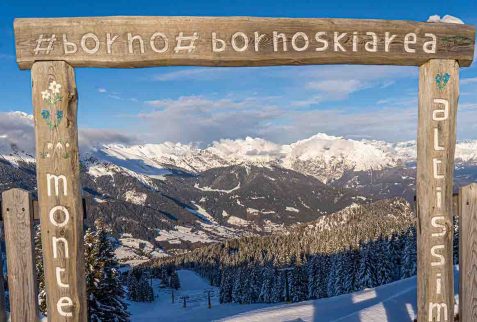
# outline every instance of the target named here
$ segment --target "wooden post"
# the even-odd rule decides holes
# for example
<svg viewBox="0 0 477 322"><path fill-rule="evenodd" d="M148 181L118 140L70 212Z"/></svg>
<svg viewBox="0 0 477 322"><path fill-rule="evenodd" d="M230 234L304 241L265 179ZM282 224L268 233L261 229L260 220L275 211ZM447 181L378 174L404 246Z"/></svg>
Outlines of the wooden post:
<svg viewBox="0 0 477 322"><path fill-rule="evenodd" d="M37 285L34 260L33 221L33 213L31 196L29 192L19 189L11 189L2 193L3 218L4 224L6 247L10 303L10 318L12 322L34 321L38 321L38 305L36 283Z"/></svg>
<svg viewBox="0 0 477 322"><path fill-rule="evenodd" d="M32 72L34 117L35 123L38 196L47 298L48 321L87 321L87 314L84 268L83 235L83 215L79 171L77 116L77 93L73 67L62 61L53 62L48 61L33 63Z"/></svg>
<svg viewBox="0 0 477 322"><path fill-rule="evenodd" d="M459 64L453 60L436 60L429 61L419 67L419 100L417 154L417 175L416 179L418 222L417 228L418 234L418 322L441 321L453 321L454 317L453 264L452 247L453 225L452 204L456 116L459 91Z"/></svg>
<svg viewBox="0 0 477 322"><path fill-rule="evenodd" d="M477 182L463 187L460 191L460 249L459 268L460 272L459 309L459 313L460 321L467 322L477 322Z"/></svg>
<svg viewBox="0 0 477 322"><path fill-rule="evenodd" d="M6 322L7 320L6 314L5 295L4 281L3 270L3 259L1 255L0 257L0 322ZM3 227L0 227L0 239L2 238L4 234ZM0 204L0 212L2 208ZM1 244L0 246L0 252L1 250Z"/></svg>

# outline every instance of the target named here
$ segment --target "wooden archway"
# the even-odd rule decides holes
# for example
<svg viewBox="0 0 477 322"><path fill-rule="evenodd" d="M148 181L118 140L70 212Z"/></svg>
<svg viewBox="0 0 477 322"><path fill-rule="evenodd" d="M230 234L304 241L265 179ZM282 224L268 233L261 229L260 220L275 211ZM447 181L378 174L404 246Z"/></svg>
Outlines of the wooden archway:
<svg viewBox="0 0 477 322"><path fill-rule="evenodd" d="M452 251L452 201L456 119L459 91L459 68L471 65L474 56L475 28L467 25L375 20L261 18L232 17L99 17L95 18L21 19L15 20L15 36L18 64L21 69L31 69L36 137L37 177L49 319L53 321L87 321L82 242L83 222L79 175L77 109L78 96L75 82L74 67L138 67L176 65L224 66L252 66L330 64L375 64L419 66L419 101L417 183L418 217L418 318L420 322L453 320L454 311Z"/></svg>

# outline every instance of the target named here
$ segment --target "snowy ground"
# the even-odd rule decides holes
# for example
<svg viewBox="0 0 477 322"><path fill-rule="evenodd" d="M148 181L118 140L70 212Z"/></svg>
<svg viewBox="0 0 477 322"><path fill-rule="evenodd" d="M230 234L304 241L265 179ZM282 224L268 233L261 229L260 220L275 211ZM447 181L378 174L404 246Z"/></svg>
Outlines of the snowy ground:
<svg viewBox="0 0 477 322"><path fill-rule="evenodd" d="M157 297L154 303L130 303L129 309L132 315L132 321L137 322L155 321L180 322L232 321L237 322L327 322L335 321L364 322L402 322L413 321L416 315L416 277L410 278L372 289L330 298L290 304L258 304L246 305L218 303L218 289L210 287L207 282L191 271L182 270L178 272L182 288L176 292L176 298L186 295L190 297L187 308L183 308L180 300L172 304L170 290L159 290L159 281L153 281ZM207 298L204 291L208 289L214 289L215 296L213 297L211 310L207 308ZM456 272L456 282L458 277Z"/></svg>

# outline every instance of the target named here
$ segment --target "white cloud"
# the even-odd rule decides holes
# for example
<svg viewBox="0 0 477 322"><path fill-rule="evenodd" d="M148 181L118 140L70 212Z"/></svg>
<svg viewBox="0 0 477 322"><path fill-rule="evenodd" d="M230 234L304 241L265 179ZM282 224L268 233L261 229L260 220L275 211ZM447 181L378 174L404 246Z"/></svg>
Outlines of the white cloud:
<svg viewBox="0 0 477 322"><path fill-rule="evenodd" d="M346 109L336 109L301 111L295 111L289 115L288 122L281 124L272 124L262 130L262 137L280 143L287 143L311 136L319 132L323 132L328 134L353 138L369 138L390 141L416 140L418 121L417 117L418 107L417 98L404 98L400 100L391 100L381 105L379 109L366 108L352 112ZM457 115L457 139L477 139L477 103L461 103Z"/></svg>
<svg viewBox="0 0 477 322"><path fill-rule="evenodd" d="M136 102L140 101L136 98L134 97L123 97L119 92L111 91L110 91L105 88L98 88L98 92L102 94L106 94L107 97L115 100L128 101L132 102Z"/></svg>
<svg viewBox="0 0 477 322"><path fill-rule="evenodd" d="M410 93L399 97L380 100L373 106L365 107L359 110L344 108L312 110L292 109L273 105L258 98L248 98L243 100L221 99L212 99L200 96L181 97L175 100L171 99L149 101L147 104L156 108L153 112L140 114L141 121L149 125L142 129L147 141L159 142L168 141L187 143L191 142L208 144L215 140L243 138L248 136L259 137L280 143L286 143L305 138L320 132L334 135L357 138L371 138L389 141L397 141L415 139L417 131L417 117L418 105L416 93ZM472 103L460 103L458 117L458 134L461 139L476 137L476 133L477 105ZM315 96L311 100L320 98Z"/></svg>
<svg viewBox="0 0 477 322"><path fill-rule="evenodd" d="M343 80L338 80L312 81L307 84L307 88L316 90L326 96L326 100L330 100L339 99L339 100L346 99L352 93L362 89L368 86L367 84L360 80L354 79Z"/></svg>
<svg viewBox="0 0 477 322"><path fill-rule="evenodd" d="M99 146L105 144L115 143L124 144L130 144L137 143L138 139L134 136L128 134L123 131L105 129L79 128L79 139L80 151L86 151L92 147Z"/></svg>
<svg viewBox="0 0 477 322"><path fill-rule="evenodd" d="M346 108L332 108L307 110L290 108L277 100L280 105L275 105L261 98L253 97L243 100L226 98L212 99L201 96L187 96L176 99L168 99L149 101L145 104L156 108L152 112L140 114L140 118L149 124L145 130L146 140L156 142L169 141L187 143L194 142L207 143L226 138L234 139L248 136L259 137L280 143L286 143L305 138L320 132L334 135L358 138L370 138L394 141L415 139L417 131L417 115L418 105L416 92L408 92L399 97L391 97L377 101L374 105L357 110ZM473 120L477 119L477 106L472 103L460 103L458 132L460 138L476 138L475 126ZM334 95L334 87L338 82L316 83L316 90L329 90L328 96ZM363 86L360 82L351 81L346 83L345 94ZM322 96L318 95L303 102L303 106L321 102Z"/></svg>
<svg viewBox="0 0 477 322"><path fill-rule="evenodd" d="M412 67L392 66L370 66L348 65L338 65L334 66L310 66L302 70L296 70L295 77L305 82L303 87L313 92L311 99L299 100L292 102L292 105L302 107L320 104L327 101L336 101L348 99L350 95L359 91L370 88L386 88L395 84L401 79L408 78L417 77L417 69Z"/></svg>
<svg viewBox="0 0 477 322"><path fill-rule="evenodd" d="M417 102L414 98L410 98L394 101L382 102L377 110L364 109L357 112L351 112L346 109L308 110L309 111L284 109L273 105L268 105L259 99L251 98L240 100L221 99L215 100L199 96L191 96L172 99L150 101L146 103L157 108L152 112L140 114L141 122L147 122L148 126L142 130L148 141L152 140L156 142L169 141L187 143L191 142L208 144L215 140L243 138L247 136L260 137L281 143L287 143L313 135L319 132L324 132L329 134L353 137L370 137L392 141L415 138L417 119Z"/></svg>
<svg viewBox="0 0 477 322"><path fill-rule="evenodd" d="M189 67L185 69L175 70L171 72L156 74L153 78L153 80L160 81L166 81L189 80L209 80L221 78L228 75L231 72L240 72L240 69L227 67Z"/></svg>
<svg viewBox="0 0 477 322"><path fill-rule="evenodd" d="M316 105L322 102L323 102L323 100L322 96L318 95L315 95L308 99L295 101L291 103L292 106L303 107L305 106Z"/></svg>
<svg viewBox="0 0 477 322"><path fill-rule="evenodd" d="M417 67L401 66L362 65L311 65L309 66L295 66L282 69L277 69L275 72L277 76L297 78L307 80L345 80L354 79L364 81L390 80L394 81L402 78L417 77L418 73Z"/></svg>
<svg viewBox="0 0 477 322"><path fill-rule="evenodd" d="M471 78L464 78L460 80L460 84L463 85L471 84L476 83L477 83L477 77L473 77Z"/></svg>
<svg viewBox="0 0 477 322"><path fill-rule="evenodd" d="M224 78L235 79L238 77L254 77L284 79L301 82L302 81L339 79L344 80L355 79L365 81L383 80L394 81L397 79L409 77L417 77L417 68L406 66L384 66L372 65L368 66L358 65L306 65L302 66L284 66L250 67L179 67L171 67L163 70L173 69L171 71L153 75L153 80L158 81L204 80L215 80Z"/></svg>
<svg viewBox="0 0 477 322"><path fill-rule="evenodd" d="M9 152L14 148L28 153L33 155L35 150L35 137L33 123L33 116L22 112L2 112L0 115L0 152ZM79 128L79 143L82 152L94 146L111 143L122 143L127 144L136 142L136 138L125 134L124 131L120 132L116 130Z"/></svg>
<svg viewBox="0 0 477 322"><path fill-rule="evenodd" d="M146 132L149 138L155 141L203 142L207 143L224 138L231 138L244 137L248 135L260 136L263 128L286 112L259 98L249 98L241 100L223 99L214 100L200 96L188 96L175 99L169 99L149 101L145 104L155 107L155 111L139 114L140 122L147 122L148 126Z"/></svg>
<svg viewBox="0 0 477 322"><path fill-rule="evenodd" d="M400 108L385 108L373 111L365 109L352 113L345 109L339 109L317 110L293 113L286 124L271 126L264 130L265 138L274 141L282 143L287 143L311 136L319 132L340 136L359 138L371 138L392 141L407 140L415 138L417 121L417 108L413 108L404 109Z"/></svg>
<svg viewBox="0 0 477 322"><path fill-rule="evenodd" d="M10 152L12 147L19 150L32 154L34 153L35 145L35 141L33 125L32 116L21 112L5 112L0 114L0 151L5 151Z"/></svg>
<svg viewBox="0 0 477 322"><path fill-rule="evenodd" d="M15 56L10 54L0 53L0 60L10 60L15 58Z"/></svg>

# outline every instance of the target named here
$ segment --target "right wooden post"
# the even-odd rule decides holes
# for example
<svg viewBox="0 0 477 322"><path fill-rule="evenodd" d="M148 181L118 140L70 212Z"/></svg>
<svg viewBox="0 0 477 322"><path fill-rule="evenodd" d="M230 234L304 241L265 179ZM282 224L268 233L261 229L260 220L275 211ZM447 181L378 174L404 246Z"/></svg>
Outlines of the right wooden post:
<svg viewBox="0 0 477 322"><path fill-rule="evenodd" d="M460 279L459 312L460 321L467 322L477 322L477 183L473 183L461 188L459 196L460 206L460 216L459 221L460 225L459 272Z"/></svg>
<svg viewBox="0 0 477 322"><path fill-rule="evenodd" d="M459 93L459 66L456 60L443 60L433 59L419 67L419 101L418 124L417 153L417 174L416 178L417 210L418 220L417 224L418 240L418 287L417 291L418 311L418 322L429 322L436 321L449 322L454 320L453 258L452 254L453 230L452 197L454 164L456 116Z"/></svg>

